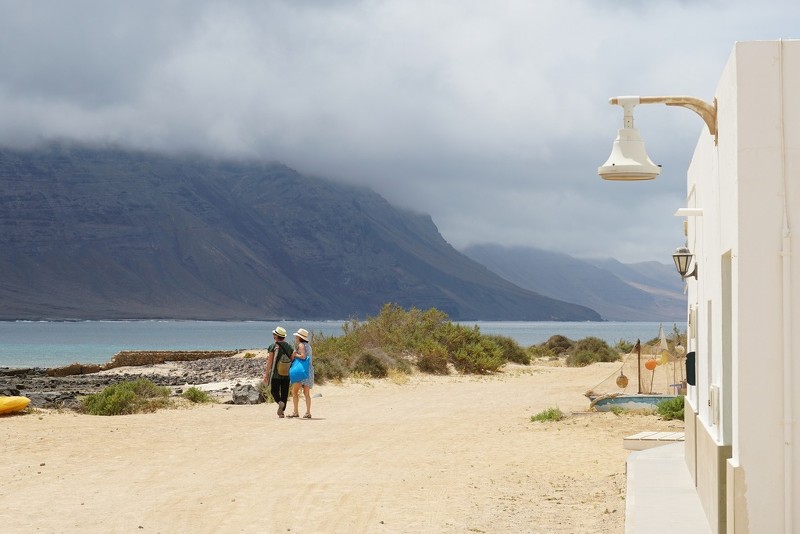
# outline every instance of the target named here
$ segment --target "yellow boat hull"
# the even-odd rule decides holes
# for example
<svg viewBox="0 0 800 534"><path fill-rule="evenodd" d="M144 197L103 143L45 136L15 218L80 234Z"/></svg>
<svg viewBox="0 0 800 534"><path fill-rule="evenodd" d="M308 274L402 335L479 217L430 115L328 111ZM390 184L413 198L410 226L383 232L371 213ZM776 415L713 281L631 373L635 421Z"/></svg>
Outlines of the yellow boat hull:
<svg viewBox="0 0 800 534"><path fill-rule="evenodd" d="M25 409L30 404L30 399L22 396L10 396L6 397L0 397L0 415L12 413Z"/></svg>

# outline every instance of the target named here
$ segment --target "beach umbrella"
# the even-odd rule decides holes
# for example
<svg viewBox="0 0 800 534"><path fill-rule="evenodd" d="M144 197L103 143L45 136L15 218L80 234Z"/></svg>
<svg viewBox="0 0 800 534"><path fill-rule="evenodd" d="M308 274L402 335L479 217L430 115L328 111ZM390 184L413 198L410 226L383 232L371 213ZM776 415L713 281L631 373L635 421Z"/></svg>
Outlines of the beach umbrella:
<svg viewBox="0 0 800 534"><path fill-rule="evenodd" d="M660 324L659 329L659 335L658 335L660 342L659 348L660 348L662 352L664 351L668 351L669 349L665 334L663 327L664 326Z"/></svg>

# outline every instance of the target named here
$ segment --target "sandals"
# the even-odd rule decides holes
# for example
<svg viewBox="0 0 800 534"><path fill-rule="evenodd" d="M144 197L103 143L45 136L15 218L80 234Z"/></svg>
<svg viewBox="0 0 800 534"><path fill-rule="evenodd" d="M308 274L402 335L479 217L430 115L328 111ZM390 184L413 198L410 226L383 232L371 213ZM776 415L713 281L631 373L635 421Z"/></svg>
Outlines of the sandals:
<svg viewBox="0 0 800 534"><path fill-rule="evenodd" d="M300 416L297 414L290 414L292 415L288 415L285 417L290 418L297 418Z"/></svg>
<svg viewBox="0 0 800 534"><path fill-rule="evenodd" d="M310 413L308 413L303 416L304 419L311 419L312 417Z"/></svg>

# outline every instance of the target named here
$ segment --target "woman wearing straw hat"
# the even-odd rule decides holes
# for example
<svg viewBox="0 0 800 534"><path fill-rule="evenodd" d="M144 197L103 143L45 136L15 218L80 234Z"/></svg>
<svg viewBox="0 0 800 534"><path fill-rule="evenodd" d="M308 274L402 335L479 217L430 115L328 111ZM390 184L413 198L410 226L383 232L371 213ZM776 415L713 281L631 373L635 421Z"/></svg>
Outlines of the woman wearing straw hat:
<svg viewBox="0 0 800 534"><path fill-rule="evenodd" d="M314 380L314 375L312 357L312 348L309 343L309 332L305 329L301 328L293 334L295 338L295 349L292 355L294 367L294 360L301 360L304 365L307 369L307 377L297 380L292 379L291 387L294 413L287 417L294 418L299 417L298 404L299 406L299 390L302 385L306 406L306 412L303 418L307 419L311 419L311 398L310 391L313 386ZM292 374L290 369L290 379Z"/></svg>

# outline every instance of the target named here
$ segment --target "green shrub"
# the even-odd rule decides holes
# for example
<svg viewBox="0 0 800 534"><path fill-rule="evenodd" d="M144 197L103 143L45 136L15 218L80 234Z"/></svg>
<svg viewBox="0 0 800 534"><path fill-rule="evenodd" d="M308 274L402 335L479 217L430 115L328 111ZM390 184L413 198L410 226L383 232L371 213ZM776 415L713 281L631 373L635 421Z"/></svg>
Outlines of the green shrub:
<svg viewBox="0 0 800 534"><path fill-rule="evenodd" d="M604 340L596 337L587 337L578 341L573 345L571 354L567 356L566 363L569 366L582 367L597 362L608 362L620 360L620 354L609 346Z"/></svg>
<svg viewBox="0 0 800 534"><path fill-rule="evenodd" d="M535 415L531 416L531 422L559 421L565 418L565 415L559 408L555 407L556 408L549 408Z"/></svg>
<svg viewBox="0 0 800 534"><path fill-rule="evenodd" d="M356 332L351 332L342 336L334 337L328 337L320 334L314 336L314 359L315 379L319 373L322 379L334 379L341 378L347 374L347 369L352 363L352 356L364 350L360 334ZM332 366L329 373L326 372L328 366ZM347 324L343 328L347 331Z"/></svg>
<svg viewBox="0 0 800 534"><path fill-rule="evenodd" d="M504 361L527 365L531 363L531 355L514 340L508 337L496 335L487 335L483 336L497 345L501 351L501 356Z"/></svg>
<svg viewBox="0 0 800 534"><path fill-rule="evenodd" d="M194 403L205 403L212 402L212 398L207 392L200 389L194 386L192 386L182 393L182 397Z"/></svg>
<svg viewBox="0 0 800 534"><path fill-rule="evenodd" d="M431 342L423 346L417 360L417 367L422 372L439 375L444 375L448 373L448 357L446 349L442 346L436 343Z"/></svg>
<svg viewBox="0 0 800 534"><path fill-rule="evenodd" d="M170 392L167 387L159 386L147 379L139 379L128 383L137 397L144 399L152 399L167 398Z"/></svg>
<svg viewBox="0 0 800 534"><path fill-rule="evenodd" d="M373 378L385 378L388 373L388 367L382 359L370 353L364 353L359 357L357 358L353 367L353 372L367 375Z"/></svg>
<svg viewBox="0 0 800 534"><path fill-rule="evenodd" d="M255 386L258 392L260 397L264 399L264 402L268 404L273 402L276 400L272 396L270 386L271 385L261 379Z"/></svg>
<svg viewBox="0 0 800 534"><path fill-rule="evenodd" d="M531 359L552 358L557 358L558 354L544 344L538 345L533 345L527 348L526 351Z"/></svg>
<svg viewBox="0 0 800 534"><path fill-rule="evenodd" d="M479 342L482 337L477 326L469 327L452 323L445 323L434 334L432 338L443 344L450 354L459 348L467 345Z"/></svg>
<svg viewBox="0 0 800 534"><path fill-rule="evenodd" d="M399 373L407 375L411 374L413 370L412 366L406 358L402 357L394 361L394 366L389 369L390 372L395 371Z"/></svg>
<svg viewBox="0 0 800 534"><path fill-rule="evenodd" d="M331 380L341 380L350 374L345 365L347 360L343 357L332 356L330 353L319 354L316 345L314 349L313 363L315 382L322 384Z"/></svg>
<svg viewBox="0 0 800 534"><path fill-rule="evenodd" d="M680 420L684 419L684 396L677 396L677 397L660 401L657 405L657 413L665 420L671 420L675 419Z"/></svg>
<svg viewBox="0 0 800 534"><path fill-rule="evenodd" d="M619 352L612 348L603 340L599 338L590 336L577 341L573 347L575 351L579 351L586 350L595 353L596 357L596 361L609 362L621 360Z"/></svg>
<svg viewBox="0 0 800 534"><path fill-rule="evenodd" d="M82 402L84 411L92 415L118 415L136 413L134 408L135 398L135 393L130 389L111 386L101 392L87 396Z"/></svg>
<svg viewBox="0 0 800 534"><path fill-rule="evenodd" d="M463 373L484 373L495 372L506 362L529 364L532 356L512 339L499 336L490 336L481 334L479 327L456 324L448 320L447 314L435 309L424 311L414 308L406 310L395 304L385 304L377 316L361 321L352 318L342 326L343 336L333 337L316 334L314 344L315 360L315 377L320 381L345 378L352 373L373 376L384 376L390 369L397 369L403 372L411 372L411 365L415 363L420 372L436 374L447 374L450 364ZM363 358L366 353L378 359Z"/></svg>
<svg viewBox="0 0 800 534"><path fill-rule="evenodd" d="M138 413L151 412L170 405L169 398L169 388L158 386L148 379L139 379L132 382L123 382L107 387L102 392L82 398L83 411L92 415L120 415Z"/></svg>
<svg viewBox="0 0 800 534"><path fill-rule="evenodd" d="M635 343L622 339L620 339L614 347L617 351L626 354L631 353L634 347L635 347Z"/></svg>
<svg viewBox="0 0 800 534"><path fill-rule="evenodd" d="M465 373L476 373L480 374L484 373L497 371L503 364L502 352L499 347L487 339L480 339L476 342L464 345L458 348L452 356L452 362L459 371Z"/></svg>
<svg viewBox="0 0 800 534"><path fill-rule="evenodd" d="M562 335L554 335L549 338L544 344L545 347L550 350L557 355L560 355L566 352L570 351L573 345L573 341L566 337Z"/></svg>
<svg viewBox="0 0 800 534"><path fill-rule="evenodd" d="M572 367L584 367L596 362L597 361L595 353L587 350L584 350L568 355L565 361L566 365Z"/></svg>

